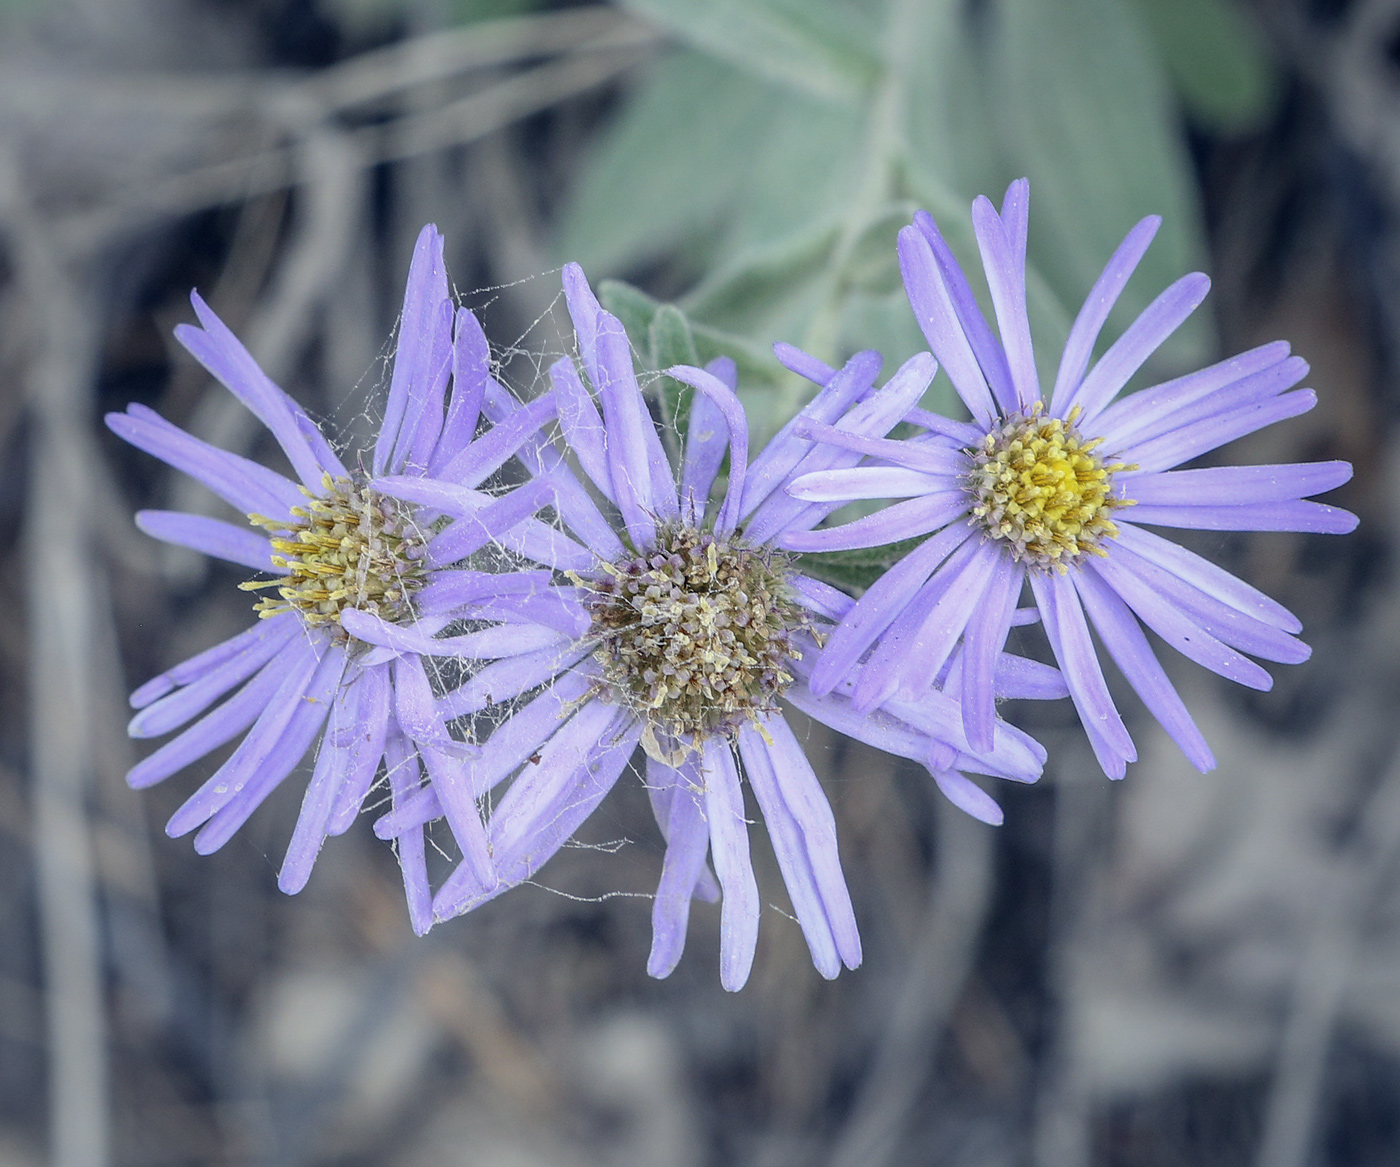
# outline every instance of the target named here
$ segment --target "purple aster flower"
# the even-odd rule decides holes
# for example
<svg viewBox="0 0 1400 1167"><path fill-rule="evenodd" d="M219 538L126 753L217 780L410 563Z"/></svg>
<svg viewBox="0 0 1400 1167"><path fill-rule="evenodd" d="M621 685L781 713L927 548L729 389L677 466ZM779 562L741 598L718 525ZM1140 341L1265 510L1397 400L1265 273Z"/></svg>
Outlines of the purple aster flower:
<svg viewBox="0 0 1400 1167"><path fill-rule="evenodd" d="M564 439L595 496L553 446L535 439L531 481L507 499L519 514L547 504L560 518L555 543L525 552L541 569L539 586L481 600L463 614L481 627L438 642L363 612L343 615L353 634L374 643L492 661L435 704L438 720L477 715L496 724L469 770L470 796L480 798L513 777L489 815L487 838L495 872L463 860L433 900L437 920L460 914L534 875L598 805L640 746L645 754L646 786L667 847L654 906L650 974L665 977L680 959L692 897L721 898L721 981L731 991L745 984L755 950L761 904L751 861L740 775L745 773L763 815L798 918L818 970L828 978L861 962L860 942L837 850L835 821L819 782L783 713L782 700L851 736L926 765L948 796L986 819L999 820L997 807L961 769L1023 781L1037 778L1045 755L1032 738L998 721L983 750L967 745L956 701L937 691L859 712L841 678L820 695L807 684L825 631L852 606L849 597L797 571L778 540L811 527L833 508L794 500L781 487L802 471L854 465L860 455L806 440L791 423L751 463L732 361L667 371L694 388L678 482L640 391L623 326L599 306L579 267L568 266L563 284L591 394L570 358L555 363L544 399L555 403ZM853 436L885 432L920 397L936 368L927 353L913 359L876 391L879 357L865 352L835 373L800 418ZM458 486L399 477L380 484L397 497L472 521L475 501ZM437 785L425 787L375 824L381 838L397 838L448 811ZM1004 656L996 684L1006 693L1063 694L1055 670ZM727 453L728 485L717 504L709 497ZM785 349L788 360L808 368L811 360Z"/></svg>
<svg viewBox="0 0 1400 1167"><path fill-rule="evenodd" d="M120 437L190 475L246 516L254 529L199 515L147 510L136 516L146 533L271 576L241 586L272 592L258 603L257 625L156 677L132 693L132 736L155 737L188 726L132 769L127 780L137 789L159 782L228 742L241 739L230 756L168 822L174 837L198 829L194 848L206 854L222 846L320 738L319 751L278 880L289 894L304 887L323 839L348 829L384 761L396 805L420 786L421 766L438 789L465 860L485 881L493 870L482 820L461 776L468 747L452 738L435 710L423 657L414 651L372 645L356 638L347 617L359 613L424 637L445 627L469 598L520 588L519 578L450 568L476 549L475 530L379 490L379 478L441 476L487 511L498 502L474 489L504 463L548 416L545 408L519 409L490 377L488 345L475 318L449 300L441 235L429 225L418 238L409 275L386 412L368 470L347 468L306 414L260 370L251 355L196 293L191 300L202 327L180 325L179 341L270 429L290 463L298 481L198 440L138 404L105 420ZM432 923L422 830L397 836L412 924L421 933ZM497 533L527 550L555 533L533 519L515 531L498 522ZM474 441L481 413L500 423Z"/></svg>
<svg viewBox="0 0 1400 1167"><path fill-rule="evenodd" d="M993 735L993 665L1006 640L1023 584L1027 583L1098 760L1109 777L1121 777L1137 752L1106 687L1089 626L1150 710L1200 771L1214 767L1214 757L1157 660L1138 621L1190 658L1223 676L1261 690L1271 686L1270 674L1244 654L1289 664L1309 656L1296 617L1257 590L1145 527L1346 533L1355 527L1354 515L1304 498L1333 489L1351 477L1346 462L1173 469L1241 436L1313 408L1312 390L1288 391L1306 374L1307 365L1279 341L1120 399L1125 384L1205 297L1210 281L1201 273L1189 274L1164 291L1094 363L1090 361L1101 328L1161 222L1150 216L1132 229L1103 272L1073 324L1051 393L1042 393L1032 350L1025 291L1028 183L1012 183L999 215L984 196L971 212L997 324L995 335L931 216L921 212L899 235L898 252L908 297L921 327L973 419L957 423L915 409L907 417L924 431L906 441L856 441L827 427L807 426L802 432L865 455L862 465L803 475L790 489L796 499L825 503L874 498L905 499L874 515L826 530L790 536L785 546L810 551L873 546L916 536L930 536L871 587L838 627L812 675L812 690L829 693L857 674L852 704L870 710L894 694L920 694L960 641L965 659L959 689L968 741L984 749Z"/></svg>

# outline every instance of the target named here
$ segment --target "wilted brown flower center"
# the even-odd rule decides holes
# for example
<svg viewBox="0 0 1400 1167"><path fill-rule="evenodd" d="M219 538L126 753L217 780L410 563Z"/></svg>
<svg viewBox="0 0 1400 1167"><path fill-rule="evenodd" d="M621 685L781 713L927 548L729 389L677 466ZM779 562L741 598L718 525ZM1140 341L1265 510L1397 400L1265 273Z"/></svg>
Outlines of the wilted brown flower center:
<svg viewBox="0 0 1400 1167"><path fill-rule="evenodd" d="M589 611L608 698L647 719L651 741L658 730L674 736L732 733L746 721L775 709L777 698L793 679L787 664L800 655L793 643L794 633L810 626L807 614L796 602L786 580L788 560L781 552L748 546L736 538L724 539L685 525L659 530L656 546L646 554L603 565L587 582Z"/></svg>

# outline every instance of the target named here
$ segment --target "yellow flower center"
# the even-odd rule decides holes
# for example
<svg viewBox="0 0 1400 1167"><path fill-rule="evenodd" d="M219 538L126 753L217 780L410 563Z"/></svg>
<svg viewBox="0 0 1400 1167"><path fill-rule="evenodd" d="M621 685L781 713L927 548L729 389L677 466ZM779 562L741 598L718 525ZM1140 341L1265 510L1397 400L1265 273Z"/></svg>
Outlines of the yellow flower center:
<svg viewBox="0 0 1400 1167"><path fill-rule="evenodd" d="M272 534L273 564L287 574L277 579L248 581L239 586L245 590L277 588L279 598L263 597L255 607L263 619L296 609L311 626L333 625L340 636L346 635L339 626L340 613L347 607L369 612L395 624L411 616L410 598L426 578L423 560L424 536L404 504L361 484L324 475L319 497L303 487L308 503L292 509L292 522L251 514L250 521Z"/></svg>
<svg viewBox="0 0 1400 1167"><path fill-rule="evenodd" d="M795 632L811 627L806 611L796 602L786 581L787 559L781 552L751 546L683 525L658 531L657 546L647 554L602 564L592 579L574 578L589 591L587 603L598 644L594 657L602 667L604 698L631 709L647 721L644 740L652 753L658 730L672 736L733 733L746 721L775 710L778 696L794 681L787 665L801 655L791 640Z"/></svg>
<svg viewBox="0 0 1400 1167"><path fill-rule="evenodd" d="M1077 406L1065 420L1042 416L1043 407L1039 402L1028 415L1012 415L985 437L980 447L968 450L973 465L966 482L974 501L972 511L990 536L1006 542L1014 558L1044 569L1063 571L1083 553L1106 555L1101 542L1118 534L1110 516L1113 510L1133 503L1111 495L1113 472L1131 468L1122 462L1107 464L1094 452L1103 439L1084 441L1074 424L1079 412Z"/></svg>

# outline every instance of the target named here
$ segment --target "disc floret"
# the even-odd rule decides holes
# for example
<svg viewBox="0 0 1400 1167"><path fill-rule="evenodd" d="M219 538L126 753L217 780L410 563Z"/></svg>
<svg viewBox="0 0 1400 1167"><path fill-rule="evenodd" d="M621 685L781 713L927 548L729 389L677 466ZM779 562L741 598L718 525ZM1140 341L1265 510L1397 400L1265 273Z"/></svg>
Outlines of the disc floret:
<svg viewBox="0 0 1400 1167"><path fill-rule="evenodd" d="M661 527L652 551L602 565L585 585L605 697L643 716L652 732L701 738L713 734L733 734L744 724L776 710L778 697L794 681L789 662L801 658L793 636L810 628L810 619L787 583L788 557L770 548L749 546L737 537L722 538L690 526Z"/></svg>
<svg viewBox="0 0 1400 1167"><path fill-rule="evenodd" d="M1111 518L1112 510L1133 504L1112 494L1113 473L1131 468L1123 462L1106 462L1095 452L1103 439L1084 440L1074 424L1080 412L1077 406L1065 419L1043 416L1043 403L1037 403L1030 412L1010 415L988 434L979 447L968 450L972 465L967 477L967 488L973 499L972 513L990 537L1006 542L1013 558L1039 568L1063 571L1082 554L1106 555L1101 541L1117 537L1118 530Z"/></svg>
<svg viewBox="0 0 1400 1167"><path fill-rule="evenodd" d="M424 539L406 504L378 492L365 483L326 475L319 496L302 486L308 504L291 509L291 522L251 513L250 521L270 533L274 566L287 573L279 579L250 581L240 585L244 590L277 589L278 598L264 597L255 607L262 619L296 610L310 626L334 626L332 631L345 638L339 616L346 607L368 612L390 623L404 623L411 615L411 598L425 580Z"/></svg>

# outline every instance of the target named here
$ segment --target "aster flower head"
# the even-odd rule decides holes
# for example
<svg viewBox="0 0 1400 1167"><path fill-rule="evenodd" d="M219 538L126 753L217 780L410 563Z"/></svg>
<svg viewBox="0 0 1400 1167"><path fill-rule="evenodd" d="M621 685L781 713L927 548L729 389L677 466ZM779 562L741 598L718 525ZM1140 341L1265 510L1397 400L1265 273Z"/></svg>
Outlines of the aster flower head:
<svg viewBox="0 0 1400 1167"><path fill-rule="evenodd" d="M750 462L746 416L735 391L735 366L726 359L667 372L694 389L679 472L674 471L641 392L622 324L601 308L576 264L563 275L583 373L570 357L550 367L551 388L531 406L553 409L581 477L552 444L533 443L532 480L509 497L516 509L551 507L560 522L552 545L528 548L539 584L467 608L463 615L482 624L456 641L456 652L493 661L436 704L445 719L481 715L494 725L469 774L477 798L506 783L487 820L493 877L464 861L447 878L433 901L437 919L462 913L532 876L586 820L641 747L645 782L666 846L653 912L652 975L665 977L680 959L692 897L722 898L720 966L724 987L737 990L748 977L757 939L760 901L752 866L740 775L748 778L816 967L827 978L861 962L860 941L837 849L834 815L784 711L787 704L860 740L927 765L949 796L988 819L1000 818L995 805L961 770L1033 782L1045 755L1032 739L999 721L985 750L968 746L956 702L939 691L857 712L841 679L820 696L808 684L824 635L851 606L850 598L801 572L780 543L791 532L808 530L832 509L794 499L781 488L799 472L854 464L859 456L802 438L792 423ZM799 419L833 426L852 436L886 432L922 394L935 369L927 353L914 359L877 391L878 355L863 352L840 371L823 368L826 384ZM426 787L375 824L380 837L393 838L444 813L439 788ZM456 486L395 480L396 495L468 520L472 503ZM1055 672L1021 662L1004 664L1000 681L1006 692L1059 691ZM787 360L811 371L816 362L784 348ZM710 499L726 456L729 474L717 500ZM356 634L375 636L369 619L356 616ZM383 624L384 644L406 634Z"/></svg>
<svg viewBox="0 0 1400 1167"><path fill-rule="evenodd" d="M1350 479L1346 462L1174 469L1233 440L1313 408L1315 393L1293 389L1308 369L1281 341L1121 398L1126 384L1205 297L1210 281L1200 272L1185 276L1162 293L1095 362L1091 357L1107 317L1161 222L1154 215L1136 225L1107 264L1072 326L1051 392L1041 391L1026 308L1025 264L1029 185L1023 179L1010 186L1000 213L982 196L971 212L997 327L994 333L934 221L922 211L899 235L898 250L906 291L919 324L973 420L960 423L915 410L907 418L923 431L906 441L866 443L862 465L801 476L790 488L796 498L827 503L862 498L904 498L876 515L795 538L789 545L805 550L869 547L915 536L930 536L872 586L835 633L812 677L812 689L823 693L856 673L855 706L871 709L894 693L920 693L960 642L965 660L959 688L968 740L985 746L994 717L990 664L1005 643L1023 585L1027 585L1097 758L1109 777L1121 777L1137 752L1107 689L1089 626L1145 704L1199 770L1213 768L1212 754L1155 656L1141 626L1216 673L1260 690L1271 687L1270 674L1244 654L1282 663L1300 663L1310 652L1294 635L1302 626L1285 608L1203 558L1146 529L1151 527L1344 533L1356 526L1354 515L1307 499ZM821 437L852 447L841 434Z"/></svg>
<svg viewBox="0 0 1400 1167"><path fill-rule="evenodd" d="M303 888L323 840L350 827L383 761L396 802L420 785L421 766L444 790L458 844L487 878L491 866L476 804L453 797L467 752L435 714L423 656L410 650L375 646L355 636L354 616L428 636L450 623L465 598L510 585L480 572L452 569L473 550L473 530L380 489L383 478L445 477L486 507L494 500L473 490L514 454L540 416L520 409L490 378L487 342L471 312L452 309L439 233L429 225L416 241L384 418L367 469L347 467L303 410L264 375L245 348L198 295L191 298L201 326L180 325L178 340L273 432L297 480L196 439L139 404L105 419L114 433L196 479L247 518L247 526L200 515L153 510L139 512L137 523L147 533L263 574L242 586L263 593L255 626L156 677L132 693L131 735L148 739L187 727L131 769L129 783L139 789L163 780L230 741L239 740L232 754L173 816L166 830L174 837L198 829L194 847L205 854L222 846L320 738L315 764L278 880L287 893ZM431 919L422 830L398 836L411 921L421 933ZM473 440L482 412L500 424ZM529 526L515 534L529 544Z"/></svg>

